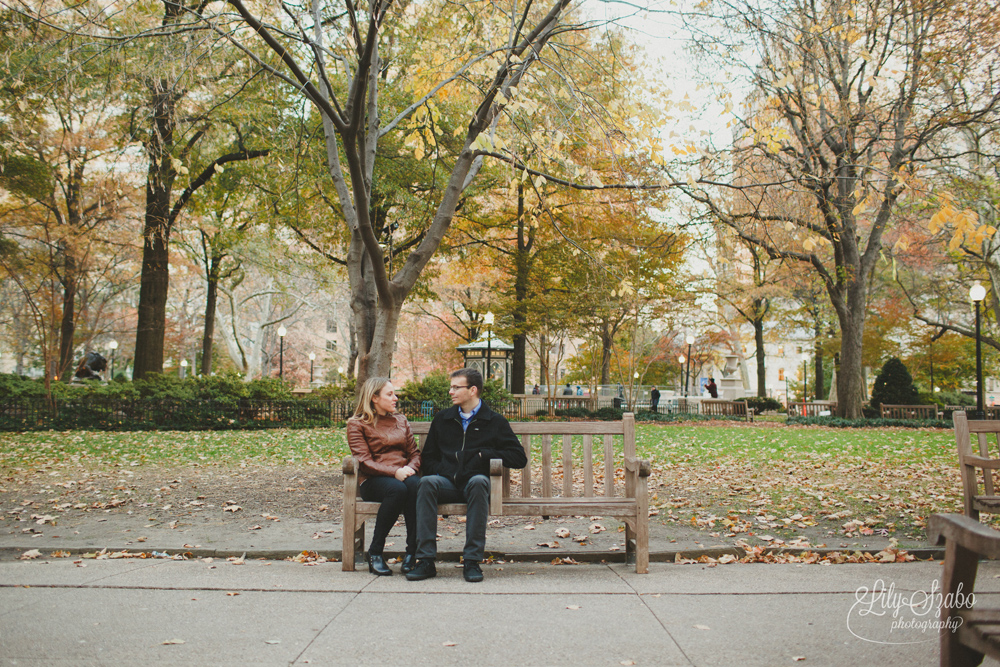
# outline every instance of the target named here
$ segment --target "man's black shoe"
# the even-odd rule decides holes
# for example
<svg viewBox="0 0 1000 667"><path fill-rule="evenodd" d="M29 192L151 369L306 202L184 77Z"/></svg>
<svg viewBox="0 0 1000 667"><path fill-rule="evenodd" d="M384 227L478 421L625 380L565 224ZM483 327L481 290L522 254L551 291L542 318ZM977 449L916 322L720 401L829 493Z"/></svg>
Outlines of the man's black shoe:
<svg viewBox="0 0 1000 667"><path fill-rule="evenodd" d="M403 574L407 574L414 569L416 563L416 559L415 555L411 554L405 554L400 569Z"/></svg>
<svg viewBox="0 0 1000 667"><path fill-rule="evenodd" d="M416 581L428 579L436 576L436 567L433 560L418 560L416 564L412 570L406 574L406 579L409 581Z"/></svg>
<svg viewBox="0 0 1000 667"><path fill-rule="evenodd" d="M467 582L483 582L484 576L478 561L469 561L464 561L464 566L463 570L464 578Z"/></svg>

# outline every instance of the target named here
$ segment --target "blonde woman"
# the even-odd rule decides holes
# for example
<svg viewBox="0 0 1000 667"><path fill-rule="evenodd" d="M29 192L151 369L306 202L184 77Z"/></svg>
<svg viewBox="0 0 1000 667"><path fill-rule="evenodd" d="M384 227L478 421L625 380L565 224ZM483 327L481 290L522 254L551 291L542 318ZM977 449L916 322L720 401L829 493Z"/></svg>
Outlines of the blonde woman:
<svg viewBox="0 0 1000 667"><path fill-rule="evenodd" d="M382 576L392 575L392 570L386 565L383 555L386 536L400 515L404 515L406 530L406 550L401 569L403 573L409 572L415 564L416 542L416 495L419 483L420 454L407 419L404 415L396 413L397 397L389 380L382 376L367 379L362 386L357 407L353 415L347 422L347 440L352 453L359 463L360 492L364 501L381 503L377 516L367 557L370 573Z"/></svg>

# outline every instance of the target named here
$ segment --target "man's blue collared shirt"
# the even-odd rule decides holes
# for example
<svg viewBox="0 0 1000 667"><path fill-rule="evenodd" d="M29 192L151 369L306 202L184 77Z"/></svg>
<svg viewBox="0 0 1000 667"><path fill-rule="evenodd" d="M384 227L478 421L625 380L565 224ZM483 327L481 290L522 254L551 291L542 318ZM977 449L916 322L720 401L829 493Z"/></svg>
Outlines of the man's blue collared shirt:
<svg viewBox="0 0 1000 667"><path fill-rule="evenodd" d="M459 413L462 423L463 428L463 432L466 431L469 424L473 418L478 412L482 405L481 399L477 404L475 408L468 414L462 411L462 407L459 407Z"/></svg>

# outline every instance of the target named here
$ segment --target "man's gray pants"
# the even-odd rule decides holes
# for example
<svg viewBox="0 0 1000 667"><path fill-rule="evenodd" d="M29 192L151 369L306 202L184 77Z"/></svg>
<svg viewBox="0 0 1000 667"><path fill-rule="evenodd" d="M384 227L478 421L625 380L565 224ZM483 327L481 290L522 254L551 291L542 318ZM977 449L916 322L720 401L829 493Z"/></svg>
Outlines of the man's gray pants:
<svg viewBox="0 0 1000 667"><path fill-rule="evenodd" d="M436 558L437 548L437 528L438 504L455 503L467 503L466 540L463 556L464 561L483 561L484 555L489 508L490 486L489 476L483 475L473 475L460 492L449 478L437 475L423 476L417 493L416 509L417 545L416 556L418 560L432 560Z"/></svg>

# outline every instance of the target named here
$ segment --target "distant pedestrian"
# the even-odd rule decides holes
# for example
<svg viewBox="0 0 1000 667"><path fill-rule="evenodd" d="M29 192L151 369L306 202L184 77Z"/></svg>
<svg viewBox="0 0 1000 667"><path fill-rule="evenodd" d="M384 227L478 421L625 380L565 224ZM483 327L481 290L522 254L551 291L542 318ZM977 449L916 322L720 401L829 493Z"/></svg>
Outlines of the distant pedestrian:
<svg viewBox="0 0 1000 667"><path fill-rule="evenodd" d="M713 377L710 377L706 387L712 399L718 399L718 389Z"/></svg>
<svg viewBox="0 0 1000 667"><path fill-rule="evenodd" d="M654 385L651 390L650 395L650 406L651 412L658 412L658 405L660 397L660 393L656 386Z"/></svg>
<svg viewBox="0 0 1000 667"><path fill-rule="evenodd" d="M584 394L582 387L579 385L577 385L576 390L576 395L579 396L583 396Z"/></svg>
<svg viewBox="0 0 1000 667"><path fill-rule="evenodd" d="M540 386L536 383L533 388L532 390L532 394L535 395L540 395Z"/></svg>

